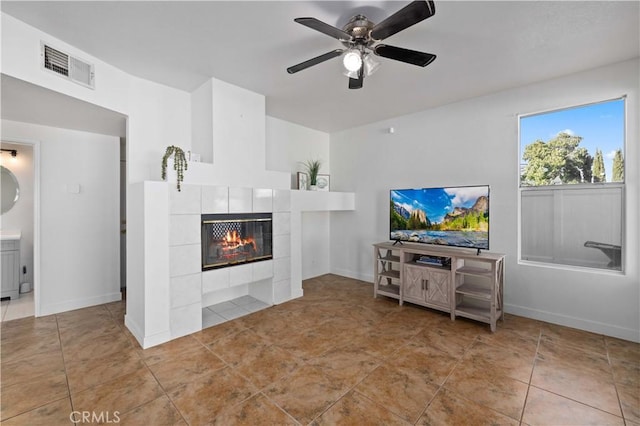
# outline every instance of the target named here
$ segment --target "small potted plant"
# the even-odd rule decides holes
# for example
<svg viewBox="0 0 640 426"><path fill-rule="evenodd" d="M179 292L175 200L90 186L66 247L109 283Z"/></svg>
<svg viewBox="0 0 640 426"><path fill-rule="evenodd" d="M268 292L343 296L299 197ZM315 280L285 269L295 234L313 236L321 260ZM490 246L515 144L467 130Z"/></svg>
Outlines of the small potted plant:
<svg viewBox="0 0 640 426"><path fill-rule="evenodd" d="M177 180L177 190L181 192L181 184L184 178L184 170L187 170L188 166L184 151L180 148L172 145L173 146L168 146L163 157L162 162L162 179L166 181L167 175L167 160L173 155L174 163L173 167L176 172Z"/></svg>
<svg viewBox="0 0 640 426"><path fill-rule="evenodd" d="M311 190L317 190L317 178L321 165L321 160L309 160L304 164L307 170L309 177L309 184Z"/></svg>

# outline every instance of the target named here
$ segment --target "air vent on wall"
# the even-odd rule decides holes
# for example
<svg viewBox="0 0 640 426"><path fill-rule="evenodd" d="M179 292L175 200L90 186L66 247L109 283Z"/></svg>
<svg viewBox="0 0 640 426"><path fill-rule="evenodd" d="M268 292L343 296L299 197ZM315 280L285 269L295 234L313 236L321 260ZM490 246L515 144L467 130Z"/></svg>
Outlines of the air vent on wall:
<svg viewBox="0 0 640 426"><path fill-rule="evenodd" d="M55 73L69 80L90 88L94 88L94 66L86 62L43 43L41 45L41 63L43 68Z"/></svg>

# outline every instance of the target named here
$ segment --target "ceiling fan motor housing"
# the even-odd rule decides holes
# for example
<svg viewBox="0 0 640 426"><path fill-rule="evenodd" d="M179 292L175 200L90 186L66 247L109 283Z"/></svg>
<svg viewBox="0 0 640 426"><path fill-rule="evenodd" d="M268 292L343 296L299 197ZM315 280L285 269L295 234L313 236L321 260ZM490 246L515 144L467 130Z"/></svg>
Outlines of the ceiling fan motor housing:
<svg viewBox="0 0 640 426"><path fill-rule="evenodd" d="M370 36L370 31L374 28L375 24L366 18L364 15L359 14L352 17L347 24L343 27L343 31L349 34L354 38L350 41L344 41L343 44L348 47L351 47L355 45L359 45L367 47L374 43L374 41Z"/></svg>

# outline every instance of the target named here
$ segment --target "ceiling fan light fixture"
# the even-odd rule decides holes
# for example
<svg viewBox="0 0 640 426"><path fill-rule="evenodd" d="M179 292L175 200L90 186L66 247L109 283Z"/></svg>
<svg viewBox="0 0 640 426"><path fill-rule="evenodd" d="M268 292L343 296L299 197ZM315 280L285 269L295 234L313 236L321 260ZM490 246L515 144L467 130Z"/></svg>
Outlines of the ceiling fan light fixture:
<svg viewBox="0 0 640 426"><path fill-rule="evenodd" d="M365 74L368 76L372 75L379 67L380 63L374 59L370 53L368 53L364 55L363 61Z"/></svg>
<svg viewBox="0 0 640 426"><path fill-rule="evenodd" d="M361 54L357 49L349 49L345 54L343 58L343 64L348 72L357 72L362 66L363 62Z"/></svg>
<svg viewBox="0 0 640 426"><path fill-rule="evenodd" d="M350 78L357 79L358 77L358 71L350 71L346 69L343 71L343 75L344 75Z"/></svg>

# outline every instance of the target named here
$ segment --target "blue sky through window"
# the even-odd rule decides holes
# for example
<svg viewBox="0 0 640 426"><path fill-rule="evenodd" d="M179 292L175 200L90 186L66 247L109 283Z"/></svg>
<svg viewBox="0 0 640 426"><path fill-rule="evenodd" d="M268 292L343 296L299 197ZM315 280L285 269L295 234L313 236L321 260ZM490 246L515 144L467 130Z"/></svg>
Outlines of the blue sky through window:
<svg viewBox="0 0 640 426"><path fill-rule="evenodd" d="M621 148L624 156L624 98L610 101L522 117L520 121L520 152L521 164L525 146L537 140L547 142L561 132L566 132L583 138L579 146L587 149L590 155L594 156L597 148L603 152L607 182L612 182L612 162L615 151Z"/></svg>

